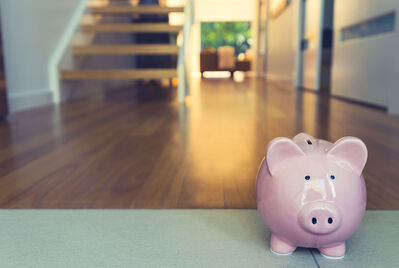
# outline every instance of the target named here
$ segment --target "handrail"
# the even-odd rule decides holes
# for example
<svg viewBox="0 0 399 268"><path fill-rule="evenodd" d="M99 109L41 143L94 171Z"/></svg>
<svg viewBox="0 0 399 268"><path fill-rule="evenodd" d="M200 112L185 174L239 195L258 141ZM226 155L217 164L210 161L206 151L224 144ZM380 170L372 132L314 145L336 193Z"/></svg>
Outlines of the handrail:
<svg viewBox="0 0 399 268"><path fill-rule="evenodd" d="M190 46L189 48L190 41L190 37L191 27L194 22L194 0L186 0L185 5L184 12L185 16L183 28L183 38L181 47L179 49L178 61L177 65L178 79L178 103L184 103L185 99L189 92L189 88L190 82L189 77L190 73L189 71L190 63L189 58Z"/></svg>

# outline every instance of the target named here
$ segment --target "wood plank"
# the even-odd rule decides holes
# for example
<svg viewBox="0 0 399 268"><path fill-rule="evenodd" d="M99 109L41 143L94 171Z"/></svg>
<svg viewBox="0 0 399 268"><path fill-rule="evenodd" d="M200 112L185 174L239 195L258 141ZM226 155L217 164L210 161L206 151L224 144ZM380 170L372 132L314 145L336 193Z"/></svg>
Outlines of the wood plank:
<svg viewBox="0 0 399 268"><path fill-rule="evenodd" d="M87 7L103 7L111 5L115 5L134 6L138 6L139 4L139 0L89 0L87 3ZM160 5L165 5L165 3L161 3L166 0L160 0Z"/></svg>
<svg viewBox="0 0 399 268"><path fill-rule="evenodd" d="M72 37L70 44L74 47L77 46L83 46L92 44L95 37L95 33L91 32L87 33L80 32L76 32Z"/></svg>
<svg viewBox="0 0 399 268"><path fill-rule="evenodd" d="M126 24L128 23L120 24L115 23L111 24L107 23L103 23L101 24L81 24L80 28L84 32L125 32L148 33L175 33L179 32L182 28L182 26L172 25L165 23L146 23Z"/></svg>
<svg viewBox="0 0 399 268"><path fill-rule="evenodd" d="M90 9L91 13L112 14L167 14L171 12L184 12L184 7L170 7L154 5L142 6L135 6L113 5L109 5L107 6L97 7L93 7Z"/></svg>
<svg viewBox="0 0 399 268"><path fill-rule="evenodd" d="M137 95L151 92L145 87L113 88L104 84L110 94L95 100L83 99L13 114L4 122L0 122L0 208L256 208L255 183L259 163L264 156L267 143L277 136L291 137L299 132L304 131L318 137L334 141L343 136L351 135L360 137L368 147L369 157L364 174L367 188L367 208L372 209L399 209L399 182L398 178L399 148L399 118L388 114L384 111L347 102L325 95L299 91L263 80L248 79L240 84L230 80L203 79L193 86L189 107L178 107L176 102L170 100L167 89L153 91L155 102ZM84 83L77 83L77 90L85 90Z"/></svg>
<svg viewBox="0 0 399 268"><path fill-rule="evenodd" d="M158 55L171 54L178 54L179 48L177 45L167 44L147 44L143 45L75 45L71 47L72 54L113 54L117 55L132 54Z"/></svg>
<svg viewBox="0 0 399 268"><path fill-rule="evenodd" d="M168 78L172 78L177 76L177 69L130 69L129 70L123 69L92 70L64 70L60 72L60 77L64 80L116 80L153 79Z"/></svg>
<svg viewBox="0 0 399 268"><path fill-rule="evenodd" d="M103 18L103 16L99 14L83 14L81 18L80 19L80 24L96 24L100 23Z"/></svg>

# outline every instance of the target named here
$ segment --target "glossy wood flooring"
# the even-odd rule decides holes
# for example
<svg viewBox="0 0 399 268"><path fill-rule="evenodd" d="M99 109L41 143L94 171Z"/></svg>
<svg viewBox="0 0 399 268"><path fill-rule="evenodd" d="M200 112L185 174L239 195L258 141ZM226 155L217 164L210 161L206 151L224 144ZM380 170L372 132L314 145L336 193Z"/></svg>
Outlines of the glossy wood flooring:
<svg viewBox="0 0 399 268"><path fill-rule="evenodd" d="M154 99L130 88L116 89L107 93L106 98L66 103L58 107L47 107L36 109L11 116L8 121L0 123L0 208L255 208L255 182L257 169L265 151L265 147L272 138L279 136L291 137L302 130L315 136L334 141L343 136L349 135L361 137L369 148L369 159L365 171L368 194L368 209L399 209L399 118L388 115L383 111L305 92L297 93L288 87L253 79L248 79L239 84L229 80L196 80L187 106L178 106L163 89L163 97Z"/></svg>

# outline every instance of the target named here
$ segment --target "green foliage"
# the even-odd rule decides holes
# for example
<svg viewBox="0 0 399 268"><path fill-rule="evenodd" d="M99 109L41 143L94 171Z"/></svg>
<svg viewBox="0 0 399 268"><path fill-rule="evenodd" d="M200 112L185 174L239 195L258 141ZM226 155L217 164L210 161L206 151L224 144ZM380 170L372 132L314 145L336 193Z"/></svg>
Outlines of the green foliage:
<svg viewBox="0 0 399 268"><path fill-rule="evenodd" d="M231 46L235 47L236 55L243 53L249 48L250 48L251 36L250 22L201 22L201 49L212 47L216 49L221 46Z"/></svg>

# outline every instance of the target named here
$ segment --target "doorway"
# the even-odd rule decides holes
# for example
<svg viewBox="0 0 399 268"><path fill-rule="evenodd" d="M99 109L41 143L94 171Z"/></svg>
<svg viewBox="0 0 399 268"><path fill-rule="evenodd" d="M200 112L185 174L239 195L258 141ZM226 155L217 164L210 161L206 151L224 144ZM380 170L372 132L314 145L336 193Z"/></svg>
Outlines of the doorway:
<svg viewBox="0 0 399 268"><path fill-rule="evenodd" d="M333 7L333 0L300 0L298 10L298 23L297 64L296 69L297 71L295 83L296 87L319 91L329 91L330 85L332 51Z"/></svg>
<svg viewBox="0 0 399 268"><path fill-rule="evenodd" d="M202 77L214 77L214 75L208 72L218 72L218 77L227 77L232 77L235 71L246 72L251 70L251 64L253 59L251 46L254 42L251 35L251 21L220 21L216 22L201 22L201 35L200 40L201 44L200 61L200 69Z"/></svg>

